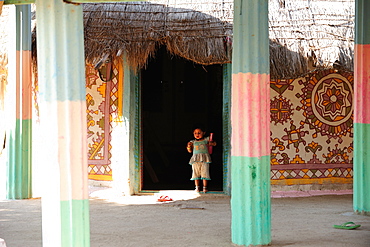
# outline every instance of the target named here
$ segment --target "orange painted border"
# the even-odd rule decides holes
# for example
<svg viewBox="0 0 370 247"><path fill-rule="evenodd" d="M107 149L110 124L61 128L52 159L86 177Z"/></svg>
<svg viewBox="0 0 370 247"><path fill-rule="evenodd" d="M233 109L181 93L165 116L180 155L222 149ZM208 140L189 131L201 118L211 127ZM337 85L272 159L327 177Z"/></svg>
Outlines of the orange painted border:
<svg viewBox="0 0 370 247"><path fill-rule="evenodd" d="M330 178L302 179L293 179L273 180L269 180L271 181L271 185L297 185L316 184L349 184L353 183L353 178L334 178L332 177Z"/></svg>
<svg viewBox="0 0 370 247"><path fill-rule="evenodd" d="M118 65L117 63L118 71L118 110L117 108L118 113L118 117L121 118L123 115L123 101L124 85L123 87L124 81L124 72L122 59L118 59Z"/></svg>
<svg viewBox="0 0 370 247"><path fill-rule="evenodd" d="M113 181L112 176L110 175L88 175L88 179L96 180L101 181Z"/></svg>

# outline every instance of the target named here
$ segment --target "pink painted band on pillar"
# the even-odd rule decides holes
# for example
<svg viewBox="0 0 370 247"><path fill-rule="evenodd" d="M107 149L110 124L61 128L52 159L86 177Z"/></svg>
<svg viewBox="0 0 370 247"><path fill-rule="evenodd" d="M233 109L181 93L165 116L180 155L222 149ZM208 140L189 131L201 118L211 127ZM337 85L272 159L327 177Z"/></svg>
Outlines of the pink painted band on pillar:
<svg viewBox="0 0 370 247"><path fill-rule="evenodd" d="M31 66L32 62L31 61L31 51L22 51L22 120L28 120L32 118L32 80L31 75L32 77Z"/></svg>
<svg viewBox="0 0 370 247"><path fill-rule="evenodd" d="M32 118L32 82L31 75L32 77L31 66L31 51L16 51L16 70L22 72L17 73L16 78L16 91L17 89L16 98L16 102L20 102L23 104L17 103L16 108L16 118L22 120L28 120Z"/></svg>
<svg viewBox="0 0 370 247"><path fill-rule="evenodd" d="M16 97L15 102L17 102L15 108L16 108L16 119L21 119L21 106L18 102L22 102L21 99L21 87L20 85L21 77L20 73L16 73ZM15 66L16 71L20 71L22 65L20 64L21 58L21 51L16 51L16 62Z"/></svg>
<svg viewBox="0 0 370 247"><path fill-rule="evenodd" d="M269 112L270 104L269 106L270 98L269 93L270 74L237 73L232 75L232 94L231 117L232 130L231 145L231 156L258 157L265 156L270 154L269 141L269 131L270 117ZM232 133L238 133L238 136L237 136Z"/></svg>
<svg viewBox="0 0 370 247"><path fill-rule="evenodd" d="M355 93L354 112L354 123L361 123L370 124L370 96L369 98L370 92L370 45L365 45L355 44L355 62L354 60L355 67L355 90L354 95ZM362 66L362 68L357 68L358 66Z"/></svg>
<svg viewBox="0 0 370 247"><path fill-rule="evenodd" d="M59 144L61 148L59 151L60 155L59 162L61 164L60 175L61 179L68 179L61 184L67 184L72 187L61 186L61 200L79 200L88 199L88 189L86 186L88 185L87 176L88 173L87 166L81 166L81 164L87 164L87 155L86 145L81 146L81 142L85 141L86 137L82 134L86 127L86 119L85 115L86 103L85 101L67 101L63 102L58 102L58 111L61 116L67 116L67 119L59 119ZM68 121L70 122L68 124L62 123ZM72 129L71 126L75 126Z"/></svg>

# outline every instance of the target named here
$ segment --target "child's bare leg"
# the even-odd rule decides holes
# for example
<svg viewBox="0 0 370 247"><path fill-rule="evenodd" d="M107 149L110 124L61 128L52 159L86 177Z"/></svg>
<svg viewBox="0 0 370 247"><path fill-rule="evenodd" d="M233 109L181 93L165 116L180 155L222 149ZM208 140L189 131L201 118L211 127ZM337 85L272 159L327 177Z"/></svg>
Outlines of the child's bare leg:
<svg viewBox="0 0 370 247"><path fill-rule="evenodd" d="M197 179L195 180L193 181L195 181L195 185L196 187L195 191L197 192L201 191L199 189L199 180Z"/></svg>
<svg viewBox="0 0 370 247"><path fill-rule="evenodd" d="M204 193L208 192L207 185L208 181L207 183L207 180L204 179L203 182L203 191Z"/></svg>

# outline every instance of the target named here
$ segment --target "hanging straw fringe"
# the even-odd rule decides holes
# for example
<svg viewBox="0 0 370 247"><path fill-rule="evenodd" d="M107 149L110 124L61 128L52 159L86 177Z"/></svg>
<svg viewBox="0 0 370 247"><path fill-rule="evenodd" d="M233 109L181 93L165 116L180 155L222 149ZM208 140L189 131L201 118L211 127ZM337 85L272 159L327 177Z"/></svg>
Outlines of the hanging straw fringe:
<svg viewBox="0 0 370 247"><path fill-rule="evenodd" d="M182 1L174 0L151 0L151 2L131 2L83 4L84 24L85 52L87 62L95 64L107 53L112 60L126 53L127 60L132 69L140 69L145 67L149 59L153 57L159 46L164 45L171 54L179 56L199 64L206 65L231 63L231 56L233 24L233 0L186 0ZM270 78L275 79L283 79L296 78L310 71L330 68L353 71L354 43L354 0L313 0L309 1L285 0L269 0L270 71ZM34 34L33 50L34 62L36 58L35 34Z"/></svg>
<svg viewBox="0 0 370 247"><path fill-rule="evenodd" d="M85 50L87 60L92 63L104 53L109 53L113 58L122 51L126 53L129 64L133 67L140 68L145 66L149 57L154 57L156 49L161 45L165 45L171 53L203 65L218 64L231 62L225 50L224 39L227 34L226 30L231 33L232 25L221 21L217 18L191 9L177 8L147 2L127 3L84 4Z"/></svg>

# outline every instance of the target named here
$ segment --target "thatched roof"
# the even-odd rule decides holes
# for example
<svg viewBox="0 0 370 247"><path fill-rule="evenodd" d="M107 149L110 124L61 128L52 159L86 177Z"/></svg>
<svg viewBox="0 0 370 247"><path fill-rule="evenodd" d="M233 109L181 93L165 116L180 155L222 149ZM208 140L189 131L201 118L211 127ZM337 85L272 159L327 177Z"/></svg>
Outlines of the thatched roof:
<svg viewBox="0 0 370 247"><path fill-rule="evenodd" d="M154 56L157 48L161 45L165 45L169 51L173 54L204 65L230 63L231 59L233 0L184 0L180 1L172 0L150 0L150 2L127 2L115 3L83 4L85 33L85 53L87 61L95 64L107 57L113 58L125 51L129 64L134 68L140 68L145 67L149 57ZM354 39L354 0L269 0L270 70L271 78L296 78L314 69L335 68L353 71Z"/></svg>
<svg viewBox="0 0 370 247"><path fill-rule="evenodd" d="M269 22L270 50L270 74L277 78L294 78L307 72L315 69L332 68L353 71L354 47L354 24L355 4L355 0L269 0Z"/></svg>
<svg viewBox="0 0 370 247"><path fill-rule="evenodd" d="M91 62L95 62L106 54L109 54L114 57L122 51L126 52L129 64L135 67L142 67L147 63L148 57L154 56L156 49L161 45L165 45L168 51L174 54L200 64L207 65L228 63L230 59L226 45L227 37L231 37L232 31L232 24L224 22L214 16L190 9L169 7L165 5L149 3L150 2L128 2L124 3L90 4L83 4L84 18L85 51L87 60Z"/></svg>

